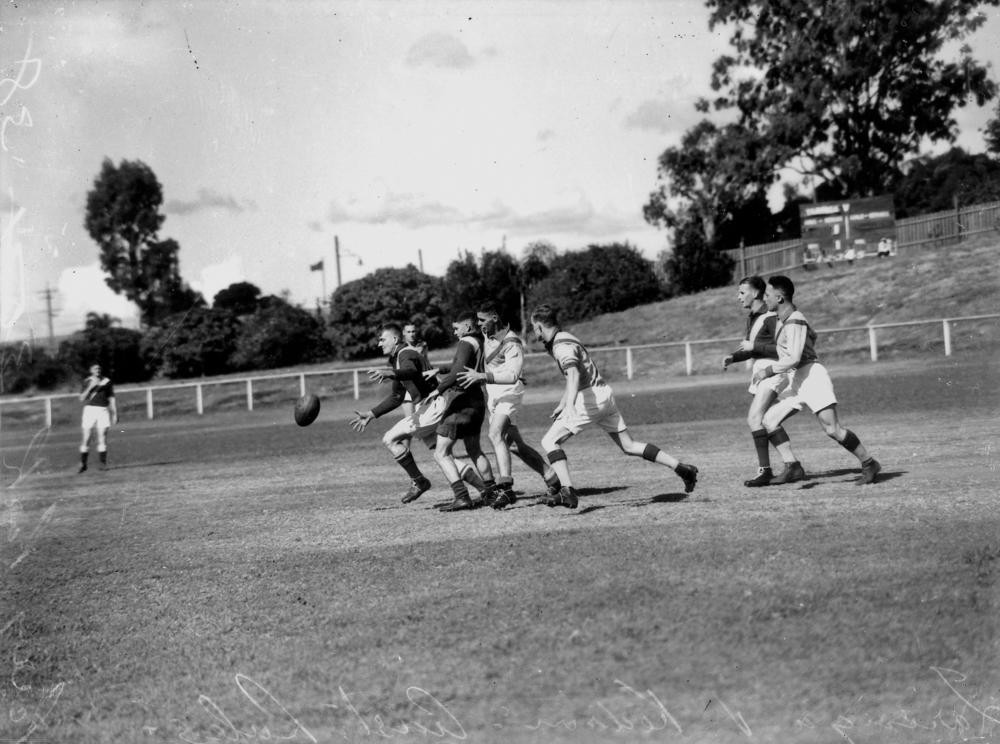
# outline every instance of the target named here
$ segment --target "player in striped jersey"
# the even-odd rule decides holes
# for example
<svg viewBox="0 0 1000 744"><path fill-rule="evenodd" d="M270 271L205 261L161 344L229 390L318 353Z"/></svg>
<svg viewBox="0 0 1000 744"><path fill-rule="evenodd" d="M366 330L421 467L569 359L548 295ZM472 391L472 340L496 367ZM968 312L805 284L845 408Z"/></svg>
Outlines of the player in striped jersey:
<svg viewBox="0 0 1000 744"><path fill-rule="evenodd" d="M756 383L777 376L778 400L768 410L763 420L770 439L785 463L785 470L771 480L772 485L804 480L805 472L792 450L788 436L780 424L806 406L816 415L826 434L855 456L861 464L861 473L856 481L859 485L873 483L881 469L880 464L871 456L855 434L840 423L833 384L826 369L818 360L815 350L816 333L793 303L794 284L787 276L777 275L768 280L764 300L769 310L777 313L778 321L776 332L778 359L756 371L753 378Z"/></svg>
<svg viewBox="0 0 1000 744"><path fill-rule="evenodd" d="M485 367L483 371L468 369L458 376L463 386L485 382L489 420L489 437L494 449L499 473L496 496L489 505L498 510L516 502L513 486L511 453L515 454L545 480L549 496L556 496L561 487L558 477L538 451L528 445L523 439L517 425L516 415L524 396L525 384L522 374L524 355L523 340L510 328L510 324L502 321L496 305L486 304L477 311L478 326L484 337Z"/></svg>
<svg viewBox="0 0 1000 744"><path fill-rule="evenodd" d="M684 481L685 492L690 493L696 485L698 469L692 465L681 463L654 445L633 440L615 401L611 388L607 385L583 344L573 335L561 329L555 308L542 304L531 313L532 330L544 343L547 351L556 361L566 380L563 396L550 417L555 420L542 439L541 444L562 484L559 494L547 500L547 505L577 508L578 496L573 486L565 453L560 445L587 426L596 425L603 429L626 455L639 457L670 468Z"/></svg>
<svg viewBox="0 0 1000 744"><path fill-rule="evenodd" d="M738 300L742 307L748 311L745 336L738 349L724 358L723 364L725 368L731 364L752 359L751 380L748 390L753 396L747 419L758 460L758 473L754 478L744 481L745 487L758 487L768 485L773 477L770 461L768 432L763 425L763 415L776 397L775 384L779 378L773 377L758 384L752 380L753 373L777 358L775 339L776 314L767 310L763 300L766 284L761 277L755 275L742 278L738 285Z"/></svg>

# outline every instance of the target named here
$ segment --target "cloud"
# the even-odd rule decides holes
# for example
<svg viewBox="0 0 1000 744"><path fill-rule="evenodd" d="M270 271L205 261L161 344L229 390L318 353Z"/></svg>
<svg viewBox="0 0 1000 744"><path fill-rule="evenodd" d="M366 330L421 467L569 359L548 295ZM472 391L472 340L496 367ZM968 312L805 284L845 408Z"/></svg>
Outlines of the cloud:
<svg viewBox="0 0 1000 744"><path fill-rule="evenodd" d="M335 224L348 222L371 225L384 225L391 224L412 229L459 225L465 228L500 229L513 235L554 234L584 234L596 238L617 235L635 227L635 216L609 210L598 212L586 198L577 197L574 201L537 210L521 213L499 200L477 208L465 209L438 201L427 200L410 193L398 194L390 192L381 195L376 203L366 207L356 198L346 204L332 203L328 215L329 222Z"/></svg>
<svg viewBox="0 0 1000 744"><path fill-rule="evenodd" d="M451 36L441 33L432 33L422 37L408 50L405 60L406 65L412 67L426 66L443 68L462 69L475 65L475 60L461 41Z"/></svg>
<svg viewBox="0 0 1000 744"><path fill-rule="evenodd" d="M123 295L116 294L105 283L105 273L101 270L99 261L89 265L70 267L63 270L59 276L57 301L59 309L58 317L61 325L80 327L89 312L106 314L119 319L124 327L136 327L138 323L138 308Z"/></svg>
<svg viewBox="0 0 1000 744"><path fill-rule="evenodd" d="M190 282L192 288L200 292L210 306L217 293L235 283L246 281L246 274L242 257L234 254L220 262L206 266L199 271L199 279Z"/></svg>
<svg viewBox="0 0 1000 744"><path fill-rule="evenodd" d="M677 106L666 101L656 100L648 100L643 102L631 113L627 116L624 123L627 128L650 130L664 133L674 130L679 126L674 117Z"/></svg>
<svg viewBox="0 0 1000 744"><path fill-rule="evenodd" d="M237 201L234 197L220 194L210 189L199 189L197 198L191 201L169 200L164 206L164 210L167 214L186 215L210 209L225 209L234 214L238 214L248 211L257 211L258 207L255 201L249 200Z"/></svg>
<svg viewBox="0 0 1000 744"><path fill-rule="evenodd" d="M536 138L540 142L547 142L557 137L555 130L551 129L544 129L546 130L539 131Z"/></svg>

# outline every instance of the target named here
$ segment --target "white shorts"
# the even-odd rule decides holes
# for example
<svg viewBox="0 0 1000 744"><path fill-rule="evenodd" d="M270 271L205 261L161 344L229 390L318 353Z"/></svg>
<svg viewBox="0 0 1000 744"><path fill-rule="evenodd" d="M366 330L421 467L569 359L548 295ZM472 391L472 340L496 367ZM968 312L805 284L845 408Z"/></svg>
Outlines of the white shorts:
<svg viewBox="0 0 1000 744"><path fill-rule="evenodd" d="M595 425L609 433L620 433L628 428L618 408L611 389L609 385L599 385L579 391L573 408L564 409L555 422L575 435L588 426Z"/></svg>
<svg viewBox="0 0 1000 744"><path fill-rule="evenodd" d="M772 408L777 409L786 415L794 411L800 411L807 406L814 414L837 403L832 381L825 367L817 362L812 362L787 373L775 377L786 377L786 385L779 393L779 399Z"/></svg>
<svg viewBox="0 0 1000 744"><path fill-rule="evenodd" d="M440 395L434 397L429 403L423 401L416 405L414 413L405 417L391 427L384 437L384 441L393 441L408 437L424 440L431 438L436 438L435 429L444 417L448 402Z"/></svg>
<svg viewBox="0 0 1000 744"><path fill-rule="evenodd" d="M760 370L771 364L776 360L763 358L753 360L751 371L751 381L748 388L749 394L756 395L759 389L767 389L777 394L788 384L787 375L773 375L756 383L753 382L753 376Z"/></svg>
<svg viewBox="0 0 1000 744"><path fill-rule="evenodd" d="M498 415L506 416L511 424L516 425L516 414L522 403L524 394L524 384L519 382L512 385L487 385L487 410L491 420Z"/></svg>
<svg viewBox="0 0 1000 744"><path fill-rule="evenodd" d="M108 408L103 406L85 405L83 409L82 420L82 428L88 431L95 427L102 429L108 429L111 425L110 416Z"/></svg>

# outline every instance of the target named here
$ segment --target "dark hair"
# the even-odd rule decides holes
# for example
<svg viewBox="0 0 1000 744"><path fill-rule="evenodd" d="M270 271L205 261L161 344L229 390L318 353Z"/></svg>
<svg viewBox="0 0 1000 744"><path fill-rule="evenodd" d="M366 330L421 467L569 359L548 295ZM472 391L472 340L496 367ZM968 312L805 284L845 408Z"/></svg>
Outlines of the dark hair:
<svg viewBox="0 0 1000 744"><path fill-rule="evenodd" d="M791 301L793 298L795 289L794 284L791 279L783 275L776 275L768 279L768 284L783 294L786 300Z"/></svg>
<svg viewBox="0 0 1000 744"><path fill-rule="evenodd" d="M454 320L455 323L470 321L475 329L478 325L478 318L475 311L467 310L459 313Z"/></svg>
<svg viewBox="0 0 1000 744"><path fill-rule="evenodd" d="M390 322L383 324L380 328L380 332L390 332L401 338L402 336L402 329L399 324Z"/></svg>
<svg viewBox="0 0 1000 744"><path fill-rule="evenodd" d="M759 275L752 275L744 277L738 282L738 286L745 284L749 285L755 292L758 298L762 296L766 288L766 283Z"/></svg>
<svg viewBox="0 0 1000 744"><path fill-rule="evenodd" d="M531 314L531 320L547 327L558 327L558 312L556 308L548 304L543 304L536 307Z"/></svg>
<svg viewBox="0 0 1000 744"><path fill-rule="evenodd" d="M494 302L485 302L479 306L478 311L479 314L492 315L502 322L503 318L497 306Z"/></svg>

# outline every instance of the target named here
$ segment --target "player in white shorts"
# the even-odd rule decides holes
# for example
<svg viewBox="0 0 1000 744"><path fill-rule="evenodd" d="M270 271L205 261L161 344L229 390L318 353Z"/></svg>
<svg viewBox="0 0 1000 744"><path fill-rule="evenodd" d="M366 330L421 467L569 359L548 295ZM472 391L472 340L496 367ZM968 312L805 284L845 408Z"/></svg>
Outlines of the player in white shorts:
<svg viewBox="0 0 1000 744"><path fill-rule="evenodd" d="M558 477L539 452L527 444L523 439L517 425L517 412L521 405L525 391L525 382L522 375L524 359L523 340L510 328L510 324L502 321L496 305L486 304L477 311L478 325L484 336L485 370L480 372L470 369L459 375L460 382L466 386L480 382L485 383L489 421L489 437L494 449L498 472L496 496L487 504L498 510L517 502L513 491L512 452L545 480L549 496L556 496L561 487Z"/></svg>
<svg viewBox="0 0 1000 744"><path fill-rule="evenodd" d="M556 361L566 380L563 396L550 417L555 420L541 440L541 444L562 485L560 492L546 501L547 505L577 508L578 496L573 486L565 453L561 447L564 442L588 426L597 426L604 430L625 454L637 457L671 468L683 480L686 492L691 492L696 485L698 468L682 463L654 445L633 440L615 401L612 390L603 379L585 347L576 337L560 328L556 310L549 305L541 305L531 313L532 330L544 343L547 351Z"/></svg>
<svg viewBox="0 0 1000 744"><path fill-rule="evenodd" d="M749 311L746 323L746 333L738 349L724 358L723 363L724 368L736 362L752 360L751 381L748 390L754 398L746 416L758 461L758 471L756 477L744 481L745 487L757 487L769 484L774 474L770 466L770 448L767 430L763 426L764 413L774 401L781 378L776 375L759 383L753 381L753 374L777 358L775 339L776 314L767 310L763 300L766 284L762 278L756 275L742 278L738 285L738 300L742 307Z"/></svg>
<svg viewBox="0 0 1000 744"><path fill-rule="evenodd" d="M102 375L102 367L97 363L90 367L90 374L85 381L79 398L84 404L82 415L82 440L79 449L81 463L78 472L83 473L88 467L89 444L92 432L96 434L97 448L101 470L107 469L107 434L112 424L119 422L112 380Z"/></svg>
<svg viewBox="0 0 1000 744"><path fill-rule="evenodd" d="M759 383L773 377L779 377L779 398L766 412L763 422L770 439L785 463L785 470L770 481L771 485L795 482L805 478L805 471L794 454L787 434L781 426L783 421L804 408L811 410L816 416L827 435L854 455L861 464L861 473L856 482L860 484L873 483L881 469L880 464L871 456L855 434L840 423L837 411L837 403L832 381L825 367L819 362L814 347L817 335L793 303L794 284L787 276L777 275L768 280L764 300L769 310L777 313L778 321L776 332L778 359L755 372L753 379Z"/></svg>

